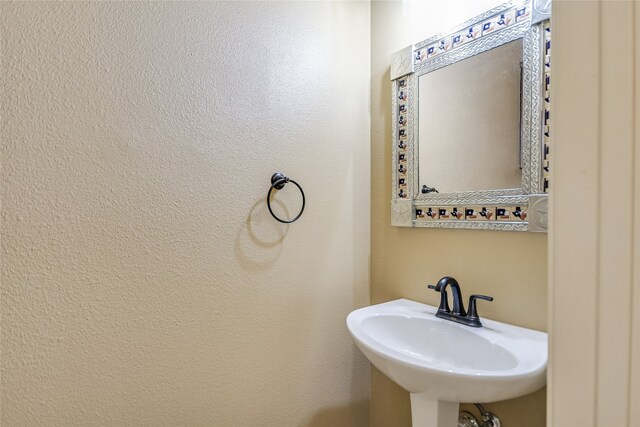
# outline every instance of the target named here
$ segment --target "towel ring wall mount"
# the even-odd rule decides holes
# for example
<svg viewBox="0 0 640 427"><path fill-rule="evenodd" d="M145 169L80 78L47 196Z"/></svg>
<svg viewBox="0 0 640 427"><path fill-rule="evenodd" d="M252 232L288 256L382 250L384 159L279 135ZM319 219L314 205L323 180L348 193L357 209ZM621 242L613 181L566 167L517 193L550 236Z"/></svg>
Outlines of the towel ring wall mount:
<svg viewBox="0 0 640 427"><path fill-rule="evenodd" d="M295 181L286 176L279 172L277 172L272 175L271 180L271 185L268 192L267 197L267 206L269 211L274 218L279 222L287 224L292 223L299 219L303 212L305 207L306 201L304 192L299 184ZM301 208L299 212L295 217L290 220L284 220L280 218L273 212L270 201L271 194L274 189L279 190L283 189L287 183L291 182L299 189L302 197L302 204Z"/></svg>

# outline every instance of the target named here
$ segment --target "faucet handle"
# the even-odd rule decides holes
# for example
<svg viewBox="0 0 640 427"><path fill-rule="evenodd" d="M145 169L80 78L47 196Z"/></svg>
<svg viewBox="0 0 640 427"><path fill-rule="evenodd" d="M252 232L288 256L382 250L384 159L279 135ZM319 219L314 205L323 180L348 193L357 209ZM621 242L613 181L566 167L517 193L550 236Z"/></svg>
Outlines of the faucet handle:
<svg viewBox="0 0 640 427"><path fill-rule="evenodd" d="M436 286L431 284L427 286L429 290L430 289L436 290L436 292L440 292L441 294L441 299L440 304L438 308L438 312L443 312L450 313L450 309L448 301L448 298L446 290L438 291Z"/></svg>
<svg viewBox="0 0 640 427"><path fill-rule="evenodd" d="M494 298L489 296L483 295L475 294L470 296L469 301L467 318L472 318L479 319L479 317L477 313L476 302L477 299L480 299L488 301L493 301Z"/></svg>
<svg viewBox="0 0 640 427"><path fill-rule="evenodd" d="M472 296L471 294L470 300L473 299L481 299L489 301L493 301L494 298L490 296L483 295L477 294L473 294Z"/></svg>

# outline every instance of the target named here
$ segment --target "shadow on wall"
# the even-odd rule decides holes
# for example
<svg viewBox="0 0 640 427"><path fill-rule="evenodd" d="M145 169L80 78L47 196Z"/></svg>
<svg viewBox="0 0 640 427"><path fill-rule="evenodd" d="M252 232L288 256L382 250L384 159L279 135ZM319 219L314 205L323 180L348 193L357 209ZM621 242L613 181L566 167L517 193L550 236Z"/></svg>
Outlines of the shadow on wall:
<svg viewBox="0 0 640 427"><path fill-rule="evenodd" d="M543 388L529 395L518 398L505 401L483 404L486 410L494 413L500 417L502 424L506 426L541 427L546 425L546 387ZM470 403L460 404L460 410L466 410L478 416L478 410Z"/></svg>
<svg viewBox="0 0 640 427"><path fill-rule="evenodd" d="M301 423L301 426L308 427L370 427L370 399L365 400L353 401L350 405L330 407L326 407L320 410L313 415L310 420L305 423ZM353 363L351 372L355 374L351 379L351 396L363 395L363 388L369 391L370 377L369 362L353 343L352 365ZM358 374L366 373L366 381ZM364 372L361 368L366 367Z"/></svg>
<svg viewBox="0 0 640 427"><path fill-rule="evenodd" d="M235 256L242 268L254 272L267 270L276 262L282 252L282 244L288 232L288 225L277 222L268 211L265 199L260 199L253 205L245 222L239 230L235 240L234 250ZM287 208L281 201L275 200L270 203L277 206L288 214Z"/></svg>
<svg viewBox="0 0 640 427"><path fill-rule="evenodd" d="M303 427L325 427L329 426L336 427L368 427L369 423L362 424L362 420L369 420L369 402L365 400L355 402L348 406L329 407L318 411Z"/></svg>

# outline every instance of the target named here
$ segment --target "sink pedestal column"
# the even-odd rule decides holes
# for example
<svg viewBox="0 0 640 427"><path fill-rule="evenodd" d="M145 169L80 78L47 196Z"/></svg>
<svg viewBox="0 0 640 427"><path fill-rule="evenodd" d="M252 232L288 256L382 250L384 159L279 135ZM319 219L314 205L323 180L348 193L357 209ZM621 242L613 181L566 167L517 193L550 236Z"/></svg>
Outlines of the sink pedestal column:
<svg viewBox="0 0 640 427"><path fill-rule="evenodd" d="M412 423L412 427L457 427L459 410L459 403L455 402L438 401L431 398L422 393L410 393L411 401Z"/></svg>

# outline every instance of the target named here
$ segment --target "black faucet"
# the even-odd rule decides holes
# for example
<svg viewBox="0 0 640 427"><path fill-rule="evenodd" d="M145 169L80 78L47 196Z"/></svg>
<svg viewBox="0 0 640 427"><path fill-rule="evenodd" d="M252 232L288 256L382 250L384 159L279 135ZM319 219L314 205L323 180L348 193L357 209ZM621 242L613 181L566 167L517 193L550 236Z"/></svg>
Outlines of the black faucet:
<svg viewBox="0 0 640 427"><path fill-rule="evenodd" d="M468 314L464 308L460 287L456 279L446 276L438 281L437 285L428 285L429 288L441 293L441 302L435 317L442 318L473 327L481 327L482 324L477 313L476 300L481 299L493 302L493 298L489 296L475 294L470 296L469 301L469 309ZM451 287L453 295L453 310L449 309L448 299L446 290L447 286Z"/></svg>

